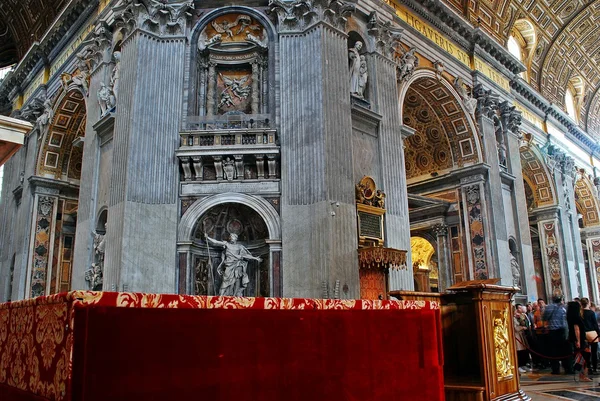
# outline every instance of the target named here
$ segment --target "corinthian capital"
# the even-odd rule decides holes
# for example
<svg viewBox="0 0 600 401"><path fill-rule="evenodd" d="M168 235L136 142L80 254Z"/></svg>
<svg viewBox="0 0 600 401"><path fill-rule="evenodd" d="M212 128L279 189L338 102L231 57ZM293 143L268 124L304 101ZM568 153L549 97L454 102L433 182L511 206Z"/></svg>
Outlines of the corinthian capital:
<svg viewBox="0 0 600 401"><path fill-rule="evenodd" d="M354 1L328 0L296 0L292 1L278 0L269 0L269 13L277 16L280 31L297 31L302 30L318 22L324 22L340 30L345 30L347 18L356 8Z"/></svg>
<svg viewBox="0 0 600 401"><path fill-rule="evenodd" d="M520 111L516 110L516 107L511 105L509 102L505 101L499 104L500 113L503 125L506 131L509 131L519 136L520 136L519 128L521 124L522 119Z"/></svg>
<svg viewBox="0 0 600 401"><path fill-rule="evenodd" d="M482 115L487 117L491 119L496 112L498 105L498 95L490 90L485 90L481 84L479 84L474 87L473 92L474 98L478 99L477 100L477 104L476 113L478 117Z"/></svg>
<svg viewBox="0 0 600 401"><path fill-rule="evenodd" d="M403 30L399 28L393 27L390 21L383 23L380 22L375 11L370 14L368 26L368 32L374 39L377 51L385 57L392 59L399 48Z"/></svg>
<svg viewBox="0 0 600 401"><path fill-rule="evenodd" d="M186 29L187 23L191 18L194 8L194 4L193 0L180 1L176 2L169 2L158 0L125 0L119 5L115 6L114 10L120 25L130 31L136 28L142 28L159 35L171 35L184 34Z"/></svg>
<svg viewBox="0 0 600 401"><path fill-rule="evenodd" d="M436 225L432 227L432 233L437 236L446 236L448 233L448 226L444 224L436 224Z"/></svg>

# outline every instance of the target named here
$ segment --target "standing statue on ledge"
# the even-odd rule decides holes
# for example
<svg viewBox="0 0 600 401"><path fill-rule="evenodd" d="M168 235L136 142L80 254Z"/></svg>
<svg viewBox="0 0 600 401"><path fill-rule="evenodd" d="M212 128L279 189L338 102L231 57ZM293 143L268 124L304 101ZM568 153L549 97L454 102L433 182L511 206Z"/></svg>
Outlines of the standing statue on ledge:
<svg viewBox="0 0 600 401"><path fill-rule="evenodd" d="M101 83L101 87L98 91L97 96L101 111L100 116L102 117L110 111L115 107L115 98L111 90L103 83Z"/></svg>
<svg viewBox="0 0 600 401"><path fill-rule="evenodd" d="M120 75L120 71L121 53L120 51L116 51L112 54L115 60L115 65L113 69L110 84L114 98L117 99L118 95Z"/></svg>
<svg viewBox="0 0 600 401"><path fill-rule="evenodd" d="M243 293L250 281L248 277L247 270L248 260L254 260L258 262L262 261L260 257L255 257L242 245L237 243L238 235L231 233L229 242L215 240L209 237L205 232L205 237L208 243L225 248L224 249L221 262L217 269L218 274L222 276L222 280L219 292L219 296L235 296L242 297Z"/></svg>
<svg viewBox="0 0 600 401"><path fill-rule="evenodd" d="M364 87L366 84L366 78L367 74L366 67L366 60L363 67L364 71L361 71L361 58L360 51L363 46L362 42L358 41L354 44L354 48L349 49L350 71L350 91L351 95L358 97L362 99L364 96ZM364 83L361 87L361 80Z"/></svg>

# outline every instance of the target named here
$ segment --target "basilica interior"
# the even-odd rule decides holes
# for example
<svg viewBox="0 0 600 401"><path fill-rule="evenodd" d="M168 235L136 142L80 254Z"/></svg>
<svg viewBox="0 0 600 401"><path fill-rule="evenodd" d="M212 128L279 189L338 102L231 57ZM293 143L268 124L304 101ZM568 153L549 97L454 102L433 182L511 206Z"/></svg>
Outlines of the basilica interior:
<svg viewBox="0 0 600 401"><path fill-rule="evenodd" d="M429 301L474 283L513 289L515 302L584 297L600 303L600 40L596 22L600 17L600 1L517 0L322 0L170 1L148 0L4 0L0 5L0 158L3 172L0 200L0 303L74 291L345 300L410 300L420 294Z"/></svg>

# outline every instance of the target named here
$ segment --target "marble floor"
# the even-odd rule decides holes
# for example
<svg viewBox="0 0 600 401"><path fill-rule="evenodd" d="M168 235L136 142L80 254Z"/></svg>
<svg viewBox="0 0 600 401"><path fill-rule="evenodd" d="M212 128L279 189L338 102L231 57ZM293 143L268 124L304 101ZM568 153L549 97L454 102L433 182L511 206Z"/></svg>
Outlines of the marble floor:
<svg viewBox="0 0 600 401"><path fill-rule="evenodd" d="M524 392L531 397L532 401L572 400L583 401L600 401L600 376L592 376L594 382L575 382L572 375L550 375L549 372L535 372L521 375L521 387Z"/></svg>

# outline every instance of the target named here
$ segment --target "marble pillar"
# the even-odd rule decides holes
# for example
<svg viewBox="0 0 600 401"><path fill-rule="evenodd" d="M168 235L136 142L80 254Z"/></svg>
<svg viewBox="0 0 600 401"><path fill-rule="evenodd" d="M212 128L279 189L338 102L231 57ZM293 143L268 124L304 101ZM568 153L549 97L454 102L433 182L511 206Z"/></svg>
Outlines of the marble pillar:
<svg viewBox="0 0 600 401"><path fill-rule="evenodd" d="M521 293L526 294L530 302L536 301L542 294L537 294L536 276L533 257L533 250L529 222L529 215L527 207L520 152L520 140L517 135L511 132L508 136L507 146L508 150L507 165L510 172L513 177L511 191L512 189L512 196L506 200L512 203L512 215L506 217L513 219L514 230L514 234L520 253L518 258L521 268Z"/></svg>
<svg viewBox="0 0 600 401"><path fill-rule="evenodd" d="M174 30L172 26L164 27L161 22L152 33L135 26L122 43L119 92L117 100L113 146L114 151L106 239L104 290L141 291L161 293L177 291L177 271L176 234L178 219L177 203L179 172L174 152L179 145L179 127L182 111L182 95L184 91L184 69L186 38L181 32L169 35L168 30Z"/></svg>
<svg viewBox="0 0 600 401"><path fill-rule="evenodd" d="M358 298L360 293L358 272L356 210L354 199L352 144L352 129L348 64L347 35L335 26L323 20L318 19L308 27L301 24L294 27L294 32L284 28L279 35L280 53L281 121L280 133L282 160L282 237L283 297L321 297L323 284L327 284L331 289L339 279L342 298Z"/></svg>
<svg viewBox="0 0 600 401"><path fill-rule="evenodd" d="M487 273L490 278L494 277L501 278L501 284L506 285L512 285L512 274L511 274L506 217L503 198L501 170L499 160L496 135L493 120L484 115L480 115L477 120L483 143L483 149L486 161L489 166L488 176L485 185L485 192L487 199L487 203L483 203L489 212L489 227L491 228L486 236L489 244L488 254L490 263L487 267Z"/></svg>
<svg viewBox="0 0 600 401"><path fill-rule="evenodd" d="M407 268L402 270L389 270L389 290L414 290L414 284L411 258L410 233L404 152L404 138L415 133L411 128L403 129L399 113L399 97L396 82L396 64L383 54L375 53L371 75L376 89L373 103L378 113L382 116L378 129L378 139L381 169L381 188L386 194L385 237L387 247L403 250L407 250Z"/></svg>

